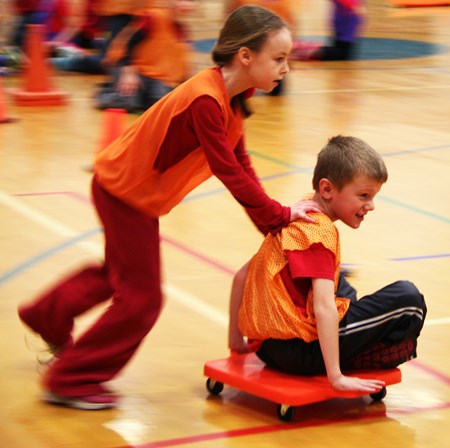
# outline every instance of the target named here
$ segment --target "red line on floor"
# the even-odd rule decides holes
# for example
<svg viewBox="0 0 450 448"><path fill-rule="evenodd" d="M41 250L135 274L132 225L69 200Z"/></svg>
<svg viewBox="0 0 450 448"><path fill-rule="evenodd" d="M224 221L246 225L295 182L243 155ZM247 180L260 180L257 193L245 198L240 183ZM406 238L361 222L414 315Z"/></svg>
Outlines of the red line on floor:
<svg viewBox="0 0 450 448"><path fill-rule="evenodd" d="M268 433L273 433L279 431L286 431L304 428L320 427L326 425L344 423L349 421L362 420L368 420L386 417L386 410L376 412L344 418L334 418L320 419L303 422L291 423L285 423L255 427L232 430L206 434L201 434L177 438L145 443L141 445L131 445L119 448L166 448L190 444L206 442L213 440L243 437ZM450 401L437 405L399 410L389 411L390 415L401 414L403 415L421 412L427 412L445 409L450 409Z"/></svg>
<svg viewBox="0 0 450 448"><path fill-rule="evenodd" d="M417 359L411 361L410 365L424 372L438 380L450 386L450 376L446 375L431 367L423 363Z"/></svg>
<svg viewBox="0 0 450 448"><path fill-rule="evenodd" d="M267 433L297 429L304 427L311 427L322 426L331 423L339 423L348 421L372 419L386 416L385 411L379 411L371 414L367 414L356 417L336 419L326 419L312 420L307 422L289 423L285 423L232 430L206 434L201 434L146 443L141 445L128 446L120 448L160 448L177 446L192 443L197 443L220 439L224 439L238 437L242 437Z"/></svg>
<svg viewBox="0 0 450 448"><path fill-rule="evenodd" d="M325 419L294 423L286 423L225 431L207 434L200 434L177 438L145 443L141 445L125 446L120 448L158 448L171 447L214 440L255 435L267 433L297 429L304 427L315 427L333 423L342 423L350 420L350 418L344 418L340 419ZM163 241L220 270L230 275L234 275L234 270L172 239L166 237L162 237ZM429 366L422 363L416 359L410 362L412 366L422 371L447 385L450 385L450 377ZM450 402L419 408L397 409L389 412L391 414L410 414L420 412L426 412L450 408ZM70 196L84 203L91 203L90 199L81 194L70 192L46 192L42 193L18 194L14 196L65 195ZM356 419L363 420L378 418L386 416L386 410L380 412L376 412L355 417L351 417L352 422Z"/></svg>

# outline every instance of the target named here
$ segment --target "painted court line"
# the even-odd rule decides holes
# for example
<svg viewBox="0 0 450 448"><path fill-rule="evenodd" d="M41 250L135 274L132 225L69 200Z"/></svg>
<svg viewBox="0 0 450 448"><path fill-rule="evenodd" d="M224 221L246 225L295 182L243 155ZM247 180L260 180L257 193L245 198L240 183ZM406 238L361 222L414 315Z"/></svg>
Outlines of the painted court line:
<svg viewBox="0 0 450 448"><path fill-rule="evenodd" d="M9 279L14 277L46 258L71 246L77 246L98 257L103 255L103 245L83 240L99 233L101 229L96 229L80 234L45 214L9 195L0 190L0 203L6 206L39 225L63 237L69 238L69 241L64 242L4 273L0 277L0 285ZM228 324L228 314L216 308L208 303L172 284L165 283L162 290L179 303L199 314L226 328ZM162 237L163 241L215 268L230 275L234 275L234 270L172 239ZM438 319L427 319L426 325L446 325L450 322L450 318L442 318ZM78 199L88 203L82 195L73 195Z"/></svg>
<svg viewBox="0 0 450 448"><path fill-rule="evenodd" d="M72 239L72 244L79 247L96 256L102 256L103 252L103 246L99 244L76 238L80 235L72 229L45 214L7 194L0 190L0 203L35 223L60 236ZM166 283L162 286L165 292L178 302L218 324L224 327L227 327L228 317L226 314L191 294L175 286ZM10 277L15 273L19 273L17 268L2 276L3 281ZM91 236L95 232L87 232L83 237ZM38 257L36 262L41 260L43 257ZM60 249L68 246L60 245ZM55 251L50 252L55 254ZM28 262L27 266L31 265Z"/></svg>
<svg viewBox="0 0 450 448"><path fill-rule="evenodd" d="M377 92L393 92L416 91L427 90L446 89L450 88L450 85L446 84L431 85L427 85L423 85L413 86L400 86L373 88L330 89L295 90L291 92L291 95L320 94L336 93Z"/></svg>
<svg viewBox="0 0 450 448"><path fill-rule="evenodd" d="M327 425L358 421L363 421L386 417L387 411L376 411L368 414L355 415L351 415L347 417L319 419L315 419L294 423L286 423L245 428L204 434L200 434L172 439L166 439L154 442L150 442L137 445L128 445L119 448L165 448L185 445L188 444L197 444L214 440L251 436L277 432L294 430L304 428L310 428L319 427ZM420 408L411 408L400 410L388 411L392 415L406 415L414 413L450 409L450 402L438 405L428 406Z"/></svg>
<svg viewBox="0 0 450 448"><path fill-rule="evenodd" d="M30 206L1 191L0 192L0 203L37 224L51 231L57 235L67 238L75 238L79 233L62 224L54 219ZM103 250L99 250L99 246L90 242L85 241L81 241L76 244L96 255L102 255Z"/></svg>
<svg viewBox="0 0 450 448"><path fill-rule="evenodd" d="M188 444L198 443L221 439L226 439L271 433L279 431L286 431L298 429L304 427L317 427L332 423L339 423L349 421L349 419L341 418L337 419L315 420L304 422L268 425L231 430L205 434L200 434L189 436L146 443L140 445L121 447L122 448L161 448L178 446ZM381 411L359 416L358 419L363 420L383 417L387 414ZM356 417L350 417L353 419Z"/></svg>
<svg viewBox="0 0 450 448"><path fill-rule="evenodd" d="M34 256L29 258L23 262L9 270L0 274L0 286L7 281L19 275L28 269L57 253L61 252L66 249L73 246L78 243L101 232L101 229L97 228L96 229L80 234L73 238L64 241Z"/></svg>
<svg viewBox="0 0 450 448"><path fill-rule="evenodd" d="M173 439L169 439L137 445L134 448L157 448L177 446L195 443L207 442L213 440L247 436L295 429L349 421L345 419L329 419L301 422L288 425L284 424L263 426L215 433L201 434ZM87 232L80 236L77 232L45 214L22 202L0 191L0 203L8 207L33 222L65 238L71 238L71 246L76 245L97 256L103 252L102 245L82 240L98 232L98 230ZM222 311L193 295L171 284L165 284L162 289L174 300L195 312L214 322L225 329L228 324L228 314ZM413 365L444 384L450 385L449 377L424 364L413 362ZM429 409L421 408L407 409L398 413L400 414L450 408L450 403L444 403ZM440 325L450 323L450 318L428 320L426 325ZM172 240L168 240L168 244L173 244L180 250L188 250L191 255L196 256L195 252ZM371 419L385 416L385 412L357 417L361 419ZM232 271L225 267L212 263L215 267L227 272L231 275ZM202 255L202 261L208 263L210 259ZM64 245L60 245L59 250L62 250ZM129 445L122 448L133 448Z"/></svg>
<svg viewBox="0 0 450 448"><path fill-rule="evenodd" d="M448 318L438 318L434 319L426 320L426 326L431 326L446 325L450 324L450 317Z"/></svg>

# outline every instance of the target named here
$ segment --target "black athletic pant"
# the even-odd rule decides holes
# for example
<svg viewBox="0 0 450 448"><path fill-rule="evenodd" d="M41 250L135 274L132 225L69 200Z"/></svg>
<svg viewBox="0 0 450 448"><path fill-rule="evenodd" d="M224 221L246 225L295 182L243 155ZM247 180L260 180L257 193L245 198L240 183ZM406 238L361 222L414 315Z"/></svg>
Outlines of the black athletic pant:
<svg viewBox="0 0 450 448"><path fill-rule="evenodd" d="M356 300L356 292L341 275L337 296L351 298L350 307L339 326L340 365L342 370L392 368L415 357L417 340L423 325L427 309L423 296L410 281L398 281L385 287L375 293ZM279 340L271 339L264 341L257 354L269 367L294 374L308 375L325 374L326 370L318 340L308 343L299 338L287 340Z"/></svg>
<svg viewBox="0 0 450 448"><path fill-rule="evenodd" d="M355 58L356 48L356 42L349 42L345 41L333 40L333 42L328 45L321 48L316 55L317 59L325 61L339 61L341 60L346 61L351 60Z"/></svg>

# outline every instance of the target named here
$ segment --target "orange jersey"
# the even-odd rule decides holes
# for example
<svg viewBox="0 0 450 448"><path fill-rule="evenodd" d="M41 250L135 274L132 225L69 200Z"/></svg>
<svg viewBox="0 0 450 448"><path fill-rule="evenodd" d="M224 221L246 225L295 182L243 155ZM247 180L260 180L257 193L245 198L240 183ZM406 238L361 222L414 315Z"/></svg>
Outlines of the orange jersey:
<svg viewBox="0 0 450 448"><path fill-rule="evenodd" d="M147 77L157 79L171 85L175 85L188 79L191 74L191 66L190 61L191 47L179 33L174 22L173 11L168 8L155 8L150 11L152 19L152 28L150 38L144 40L134 49L132 57L132 63L141 74Z"/></svg>
<svg viewBox="0 0 450 448"><path fill-rule="evenodd" d="M106 16L124 14L133 14L140 10L146 6L151 6L154 0L92 0L92 10L98 15L102 16Z"/></svg>
<svg viewBox="0 0 450 448"><path fill-rule="evenodd" d="M296 5L293 0L232 0L228 6L229 10L228 12L231 13L235 9L241 6L249 4L255 4L259 6L263 7L271 11L280 17L291 29L294 33L296 27L296 23L294 5Z"/></svg>
<svg viewBox="0 0 450 448"><path fill-rule="evenodd" d="M169 8L153 8L140 13L151 17L151 28L150 35L137 45L132 51L130 64L136 69L138 73L146 77L156 79L171 86L175 86L189 78L191 74L190 54L192 50L189 44L180 33L176 26L173 10ZM105 56L105 62L115 65L125 54L129 40L135 31L133 22L122 30L111 43Z"/></svg>
<svg viewBox="0 0 450 448"><path fill-rule="evenodd" d="M234 149L243 134L243 115L232 109L221 72L213 67L202 71L176 88L156 103L141 116L124 134L98 154L95 164L95 170L99 182L106 190L129 205L151 216L156 217L166 214L192 190L212 175L211 170L201 146L184 155L180 160L175 159L174 164L162 171L155 169L155 162L170 126L171 120L186 111L198 97L208 96L215 100L222 110L223 124L226 130L229 146ZM179 145L183 149L183 142L181 138Z"/></svg>
<svg viewBox="0 0 450 448"><path fill-rule="evenodd" d="M303 221L292 222L279 233L275 235L267 235L260 249L251 261L244 289L242 302L239 314L239 326L242 333L250 339L262 341L268 339L285 339L299 338L307 342L318 339L316 323L313 308L313 294L312 289L308 292L306 307L302 309L294 304L286 289L280 274L288 262L285 251L297 251L306 250L314 244L320 243L335 255L335 293L337 289L340 264L340 247L338 230L327 216L323 214L314 214L317 223L307 223ZM340 321L347 311L350 303L349 299L335 297L336 305Z"/></svg>

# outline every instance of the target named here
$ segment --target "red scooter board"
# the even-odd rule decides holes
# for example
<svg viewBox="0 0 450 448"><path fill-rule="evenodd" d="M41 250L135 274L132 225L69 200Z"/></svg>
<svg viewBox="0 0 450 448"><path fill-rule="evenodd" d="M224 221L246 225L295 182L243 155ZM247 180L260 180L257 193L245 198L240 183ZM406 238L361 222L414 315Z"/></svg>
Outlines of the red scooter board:
<svg viewBox="0 0 450 448"><path fill-rule="evenodd" d="M208 377L207 388L211 394L216 395L222 391L224 384L279 404L278 409L278 417L284 421L290 421L295 413L294 406L300 406L335 398L352 398L367 395L361 392L338 392L333 389L325 376L300 376L286 374L269 368L252 352L251 354L233 354L227 358L208 361L204 366L204 375ZM401 371L397 368L386 370L357 371L347 374L363 378L378 379L384 381L386 386L401 382ZM378 392L370 395L373 400L378 401L382 400L386 394L386 387Z"/></svg>

